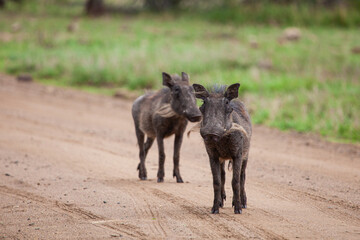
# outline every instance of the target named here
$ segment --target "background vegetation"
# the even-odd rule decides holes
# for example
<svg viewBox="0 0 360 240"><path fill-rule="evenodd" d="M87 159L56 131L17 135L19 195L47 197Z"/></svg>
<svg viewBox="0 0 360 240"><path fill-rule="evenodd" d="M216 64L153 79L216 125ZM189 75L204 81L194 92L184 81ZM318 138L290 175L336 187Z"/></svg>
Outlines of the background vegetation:
<svg viewBox="0 0 360 240"><path fill-rule="evenodd" d="M30 1L19 3L12 1L6 2L6 8L0 11L0 71L15 75L27 73L40 81L58 85L85 86L93 90L113 93L118 87L133 90L161 87L161 72L179 73L184 71L190 74L192 81L204 84L241 82L240 94L250 108L254 122L284 129L294 129L301 132L314 132L338 141L360 142L360 40L360 9L356 1L301 1L302 3L291 1L257 1L250 4L245 1L204 1L181 1L176 10L157 12L148 11L144 1L129 1L105 0L106 8L100 17L95 18L84 16L84 1L78 0L55 1L51 0ZM298 40L291 42L284 31L290 26L297 26Z"/></svg>

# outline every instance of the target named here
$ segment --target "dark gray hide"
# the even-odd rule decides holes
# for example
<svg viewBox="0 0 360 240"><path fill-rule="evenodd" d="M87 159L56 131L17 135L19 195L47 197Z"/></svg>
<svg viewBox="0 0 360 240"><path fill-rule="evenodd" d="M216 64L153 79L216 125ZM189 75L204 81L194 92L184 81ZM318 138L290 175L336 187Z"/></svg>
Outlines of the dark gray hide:
<svg viewBox="0 0 360 240"><path fill-rule="evenodd" d="M246 208L247 200L244 186L245 182L245 170L247 165L252 129L250 117L243 103L237 99L238 95L239 83L231 85L227 88L223 86L214 87L208 91L201 85L193 84L196 97L203 100L203 105L200 107L203 117L202 121L197 125L200 125L200 133L204 141L209 158L213 177L214 201L212 209L212 213L219 213L219 207L223 207L226 196L224 188L225 180L225 160L232 160L233 168L233 176L232 180L234 213L240 214L242 208Z"/></svg>
<svg viewBox="0 0 360 240"><path fill-rule="evenodd" d="M179 164L180 150L183 138L183 134L187 125L187 120L194 122L201 120L201 113L197 107L193 87L189 85L189 76L183 72L181 78L177 75L170 75L163 72L163 85L167 87L155 92L146 94L137 98L133 104L132 111L139 148L139 154L140 162L138 166L139 173L139 177L142 181L147 179L147 173L145 165L145 159L149 149L152 145L155 138L157 139L159 154L159 166L157 176L157 182L164 182L164 168L165 156L163 139L175 133L174 152L173 158L174 164L173 175L179 183L183 182L179 169ZM144 144L145 133L148 138Z"/></svg>

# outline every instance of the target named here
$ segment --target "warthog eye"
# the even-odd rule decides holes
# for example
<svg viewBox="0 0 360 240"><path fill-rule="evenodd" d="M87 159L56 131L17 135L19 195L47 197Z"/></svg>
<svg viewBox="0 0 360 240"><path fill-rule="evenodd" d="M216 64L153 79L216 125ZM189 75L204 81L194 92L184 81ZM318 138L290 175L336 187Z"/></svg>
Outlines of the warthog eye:
<svg viewBox="0 0 360 240"><path fill-rule="evenodd" d="M173 92L175 95L179 95L181 90L180 91L180 87L176 86L175 86L173 90Z"/></svg>
<svg viewBox="0 0 360 240"><path fill-rule="evenodd" d="M230 100L225 98L224 101L225 105L225 109L226 113L230 113L234 110L233 109L230 104Z"/></svg>

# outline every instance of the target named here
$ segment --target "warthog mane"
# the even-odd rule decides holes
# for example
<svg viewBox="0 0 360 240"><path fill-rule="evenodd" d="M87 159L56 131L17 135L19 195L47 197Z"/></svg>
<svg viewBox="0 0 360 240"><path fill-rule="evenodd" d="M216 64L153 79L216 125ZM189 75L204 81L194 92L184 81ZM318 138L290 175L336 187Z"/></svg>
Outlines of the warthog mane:
<svg viewBox="0 0 360 240"><path fill-rule="evenodd" d="M174 116L178 114L172 109L170 104L165 104L159 108L156 112L156 114L157 114L164 118L169 118Z"/></svg>

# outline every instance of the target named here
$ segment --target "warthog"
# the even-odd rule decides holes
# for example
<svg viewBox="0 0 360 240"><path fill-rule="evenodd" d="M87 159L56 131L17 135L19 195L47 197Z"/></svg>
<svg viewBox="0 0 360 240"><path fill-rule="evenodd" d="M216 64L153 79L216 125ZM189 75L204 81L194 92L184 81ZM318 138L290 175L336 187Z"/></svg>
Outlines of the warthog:
<svg viewBox="0 0 360 240"><path fill-rule="evenodd" d="M219 212L219 207L223 207L224 201L226 197L224 186L225 182L225 160L230 160L229 165L233 163L233 176L232 180L233 196L232 207L233 205L235 214L240 214L242 208L246 208L247 201L244 184L245 184L245 170L247 165L252 129L250 117L243 103L238 98L238 91L240 84L236 83L227 88L224 86L216 86L211 89L207 90L201 85L197 84L193 84L196 97L202 99L203 103L200 109L203 117L201 122L194 127L200 129L200 134L204 140L206 149L209 157L213 178L214 198L214 202L211 212L215 214Z"/></svg>
<svg viewBox="0 0 360 240"><path fill-rule="evenodd" d="M180 150L183 138L183 134L187 125L187 120L194 122L201 120L201 113L197 107L193 87L189 85L189 76L183 72L181 77L177 75L170 75L166 73L162 73L163 79L163 85L167 87L153 93L149 93L137 98L133 104L132 111L139 148L139 154L140 162L138 166L139 173L139 177L142 181L147 179L147 173L145 165L145 159L149 149L152 145L155 137L157 141L159 154L159 166L157 176L157 182L164 182L164 168L165 156L163 139L175 133L174 150L173 160L174 164L173 175L179 184L183 182L180 173L179 166ZM144 137L146 133L147 139L144 144Z"/></svg>

